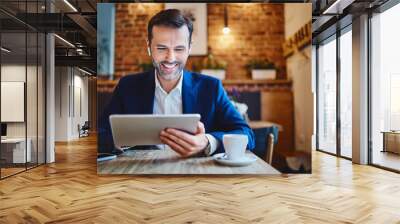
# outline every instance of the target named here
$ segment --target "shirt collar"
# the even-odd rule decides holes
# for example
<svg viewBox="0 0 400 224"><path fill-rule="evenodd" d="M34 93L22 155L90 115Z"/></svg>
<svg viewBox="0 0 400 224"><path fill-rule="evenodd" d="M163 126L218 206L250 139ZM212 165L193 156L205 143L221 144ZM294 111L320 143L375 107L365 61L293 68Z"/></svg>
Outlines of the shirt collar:
<svg viewBox="0 0 400 224"><path fill-rule="evenodd" d="M175 91L178 91L181 95L182 91L183 75L183 71L182 69L181 75L179 79L178 84L169 92L171 93ZM156 90L157 88L163 92L163 93L168 94L162 87L158 79L156 69L154 73L155 77L155 82Z"/></svg>

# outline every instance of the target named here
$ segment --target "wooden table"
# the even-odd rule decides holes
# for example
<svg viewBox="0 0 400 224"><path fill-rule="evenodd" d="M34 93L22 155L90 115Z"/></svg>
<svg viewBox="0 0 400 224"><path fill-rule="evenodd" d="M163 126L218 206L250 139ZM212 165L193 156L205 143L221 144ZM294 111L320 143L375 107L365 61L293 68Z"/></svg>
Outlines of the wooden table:
<svg viewBox="0 0 400 224"><path fill-rule="evenodd" d="M383 135L383 148L382 152L390 152L400 154L400 131L385 131L381 132Z"/></svg>
<svg viewBox="0 0 400 224"><path fill-rule="evenodd" d="M257 161L247 166L237 167L233 167L221 165L215 162L212 157L198 156L199 157L181 158L180 156L170 149L162 149L158 150L137 150L127 151L113 160L98 162L97 165L97 170L98 174L176 174L180 175L189 174L213 174L254 174L258 175L279 174L281 173L262 160L257 157ZM255 155L250 152L246 152L249 154Z"/></svg>
<svg viewBox="0 0 400 224"><path fill-rule="evenodd" d="M266 121L249 121L248 123L250 127L251 128L253 129L262 128L274 126L278 127L279 132L280 131L283 131L283 127L280 125L272 122Z"/></svg>

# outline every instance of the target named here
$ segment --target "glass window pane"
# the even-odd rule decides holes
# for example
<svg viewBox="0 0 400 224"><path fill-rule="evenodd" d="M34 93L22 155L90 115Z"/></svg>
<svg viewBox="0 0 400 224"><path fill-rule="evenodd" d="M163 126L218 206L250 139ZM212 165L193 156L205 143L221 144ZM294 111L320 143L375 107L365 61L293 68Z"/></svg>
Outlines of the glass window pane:
<svg viewBox="0 0 400 224"><path fill-rule="evenodd" d="M29 151L26 150L26 132L25 107L26 75L26 32L9 32L7 33L1 33L1 47L8 50L7 51L1 50L1 115L1 121L3 125L6 125L6 134L2 137L1 144L1 168L2 178L25 170L26 161L27 156L29 160Z"/></svg>
<svg viewBox="0 0 400 224"><path fill-rule="evenodd" d="M398 27L398 21L400 21L400 3L388 10L376 15L371 19L372 31L372 56L372 68L371 87L372 89L371 110L372 154L372 163L393 169L400 170L400 113L399 109L400 81L400 64L398 59L398 55L400 51L400 45L398 40L400 39L400 30L393 27Z"/></svg>
<svg viewBox="0 0 400 224"><path fill-rule="evenodd" d="M352 34L351 30L341 35L340 40L340 98L340 109L341 131L341 155L347 157L352 158Z"/></svg>
<svg viewBox="0 0 400 224"><path fill-rule="evenodd" d="M318 53L318 149L332 153L336 153L336 41L335 39L318 47Z"/></svg>
<svg viewBox="0 0 400 224"><path fill-rule="evenodd" d="M31 27L27 26L22 22L0 11L0 18L2 21L0 30L1 56L0 64L1 66L1 83L2 103L0 107L1 113L14 116L13 120L3 115L1 119L2 125L2 133L0 167L1 178L8 176L45 162L45 77L44 73L45 57L45 35ZM44 13L45 0L36 1L8 0L4 0L0 2L0 7L20 18L38 19L35 13ZM4 96L8 100L2 100Z"/></svg>

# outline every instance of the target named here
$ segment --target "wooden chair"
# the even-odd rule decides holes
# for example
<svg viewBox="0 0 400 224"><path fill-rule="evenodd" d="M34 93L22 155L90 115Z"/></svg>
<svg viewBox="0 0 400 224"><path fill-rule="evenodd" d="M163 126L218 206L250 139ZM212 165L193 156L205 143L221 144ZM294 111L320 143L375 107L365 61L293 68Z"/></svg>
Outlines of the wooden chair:
<svg viewBox="0 0 400 224"><path fill-rule="evenodd" d="M253 153L265 161L270 164L272 163L274 147L277 143L278 135L279 135L279 131L278 127L274 126L269 127L255 128L254 127L253 131L255 138L255 148L253 149Z"/></svg>
<svg viewBox="0 0 400 224"><path fill-rule="evenodd" d="M274 137L273 133L268 133L270 134L266 136L266 148L265 159L264 159L267 163L271 165L272 163L273 156L274 144Z"/></svg>

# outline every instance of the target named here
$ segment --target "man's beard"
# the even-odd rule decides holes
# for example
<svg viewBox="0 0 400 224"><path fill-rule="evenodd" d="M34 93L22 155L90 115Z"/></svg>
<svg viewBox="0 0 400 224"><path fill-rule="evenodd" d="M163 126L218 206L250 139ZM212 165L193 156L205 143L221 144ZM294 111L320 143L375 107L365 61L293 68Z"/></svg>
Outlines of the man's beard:
<svg viewBox="0 0 400 224"><path fill-rule="evenodd" d="M184 68L183 63L179 62L180 61L175 61L171 63L170 63L166 61L162 61L159 63L158 63L153 60L152 61L158 75L162 78L166 80L173 80L179 77L182 72L183 68ZM176 64L175 71L172 73L166 73L162 70L161 66L164 66L161 64L170 65Z"/></svg>

